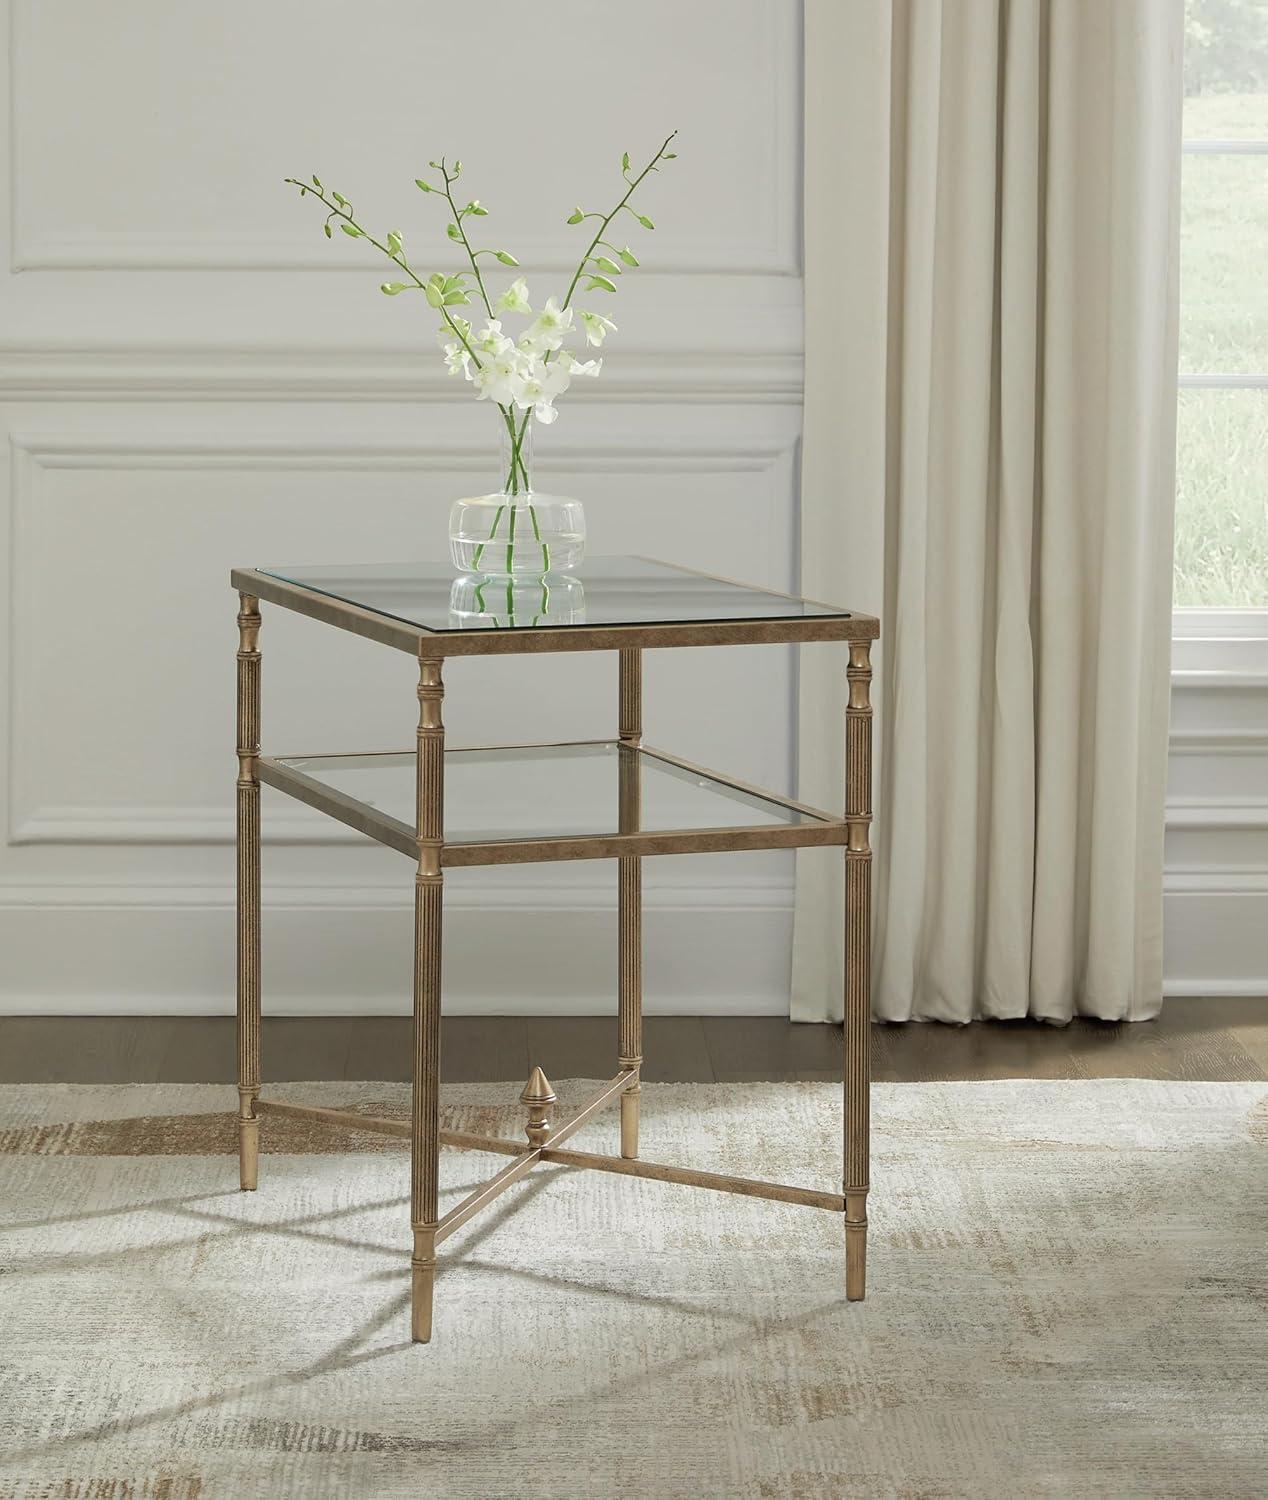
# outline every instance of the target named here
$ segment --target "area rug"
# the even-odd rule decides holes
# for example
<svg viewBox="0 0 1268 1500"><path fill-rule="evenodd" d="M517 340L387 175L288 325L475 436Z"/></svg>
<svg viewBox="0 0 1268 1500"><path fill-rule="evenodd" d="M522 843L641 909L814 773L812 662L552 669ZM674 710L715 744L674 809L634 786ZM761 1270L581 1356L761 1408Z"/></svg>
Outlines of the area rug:
<svg viewBox="0 0 1268 1500"><path fill-rule="evenodd" d="M554 1166L540 1167L445 1245L432 1345L407 1342L407 1163L402 1143L271 1116L264 1121L259 1193L237 1192L231 1089L198 1086L0 1087L0 1498L16 1500L217 1500L222 1497L477 1497L554 1500L672 1497L1262 1496L1268 1486L1268 1323L1265 1306L1268 1085L1097 1081L887 1085L875 1088L869 1298L845 1303L841 1220L828 1213ZM840 1089L820 1084L645 1086L645 1156L830 1188L840 1179ZM459 1128L520 1135L515 1084L448 1089L446 1117ZM270 1089L272 1096L401 1114L406 1090L385 1084L307 1084ZM499 1158L446 1151L446 1203L498 1168ZM580 1149L614 1150L614 1121L603 1117L574 1138Z"/></svg>

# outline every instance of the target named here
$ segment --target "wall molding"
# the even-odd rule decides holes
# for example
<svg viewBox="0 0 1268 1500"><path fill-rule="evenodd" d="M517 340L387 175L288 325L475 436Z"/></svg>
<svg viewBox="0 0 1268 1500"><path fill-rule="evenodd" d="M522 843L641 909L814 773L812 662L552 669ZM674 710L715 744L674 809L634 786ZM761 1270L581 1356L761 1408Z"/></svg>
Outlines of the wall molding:
<svg viewBox="0 0 1268 1500"><path fill-rule="evenodd" d="M1228 689L1268 689L1268 670L1243 670L1216 668L1182 668L1172 670L1171 678L1173 689L1203 692L1213 692Z"/></svg>
<svg viewBox="0 0 1268 1500"><path fill-rule="evenodd" d="M472 396L465 382L451 379L427 349L411 351L314 347L310 349L60 349L0 348L0 400L43 402L126 401L329 401L361 403L420 401L470 404ZM696 404L767 403L801 405L803 361L800 353L743 350L675 352L672 358L630 351L613 360L599 381L568 393L582 404Z"/></svg>
<svg viewBox="0 0 1268 1500"><path fill-rule="evenodd" d="M1215 797L1176 797L1168 800L1166 811L1166 829L1196 831L1268 831L1268 798L1227 799Z"/></svg>
<svg viewBox="0 0 1268 1500"><path fill-rule="evenodd" d="M1221 976L1204 979L1185 978L1165 981L1163 987L1164 998L1225 998L1261 1001L1268 996L1268 973L1261 978L1243 979L1231 979ZM1247 1020L1253 1019L1252 1013L1248 1012Z"/></svg>
<svg viewBox="0 0 1268 1500"><path fill-rule="evenodd" d="M237 905L234 884L120 882L82 883L69 879L22 883L0 882L0 911L33 910L187 910L232 913ZM616 914L616 881L579 883L574 876L556 882L506 883L490 871L481 871L479 880L446 880L445 910L478 912L573 913ZM790 913L794 903L791 877L764 880L712 878L703 884L687 878L644 883L644 909L649 912ZM402 860L403 880L392 884L366 884L265 882L261 889L264 910L320 913L365 911L413 913L413 882L408 861ZM370 842L354 834L351 839L366 846Z"/></svg>
<svg viewBox="0 0 1268 1500"><path fill-rule="evenodd" d="M1268 895L1268 862L1262 864L1242 866L1196 865L1168 870L1164 875L1163 886L1164 895L1225 896Z"/></svg>
<svg viewBox="0 0 1268 1500"><path fill-rule="evenodd" d="M59 804L37 807L12 821L8 842L11 846L44 845L228 845L236 839L236 814L226 800L226 806L165 804L145 805L109 804L86 806ZM275 846L364 844L365 840L353 830L289 802L284 808L269 807L264 842Z"/></svg>
<svg viewBox="0 0 1268 1500"><path fill-rule="evenodd" d="M89 469L131 470L144 469L251 472L272 469L340 471L374 468L415 471L488 472L489 442L475 437L459 442L435 443L415 438L396 441L371 435L346 437L333 442L261 437L220 441L203 433L168 433L152 439L121 439L104 432L13 432L8 435L19 469ZM658 441L654 450L638 443L576 442L551 449L549 464L552 470L667 474L763 472L793 455L797 441L740 438L722 443L672 439ZM14 503L26 502L31 479L24 473Z"/></svg>
<svg viewBox="0 0 1268 1500"><path fill-rule="evenodd" d="M385 262L343 242L334 252L320 235L320 213L307 230L279 236L147 230L142 239L132 233L87 229L14 233L10 270L14 273L54 271L94 272L111 271L322 273L356 272L364 276L382 275ZM748 245L743 259L736 260L734 243L701 237L690 243L679 242L671 254L644 272L644 276L717 278L720 274L798 279L803 274L795 226L781 223L775 214L764 241ZM568 275L575 270L579 254L558 237L518 234L515 238L515 253L538 274Z"/></svg>
<svg viewBox="0 0 1268 1500"><path fill-rule="evenodd" d="M1171 755L1203 757L1212 756L1268 756L1268 727L1263 730L1213 727L1209 729L1173 730L1169 737L1169 751Z"/></svg>

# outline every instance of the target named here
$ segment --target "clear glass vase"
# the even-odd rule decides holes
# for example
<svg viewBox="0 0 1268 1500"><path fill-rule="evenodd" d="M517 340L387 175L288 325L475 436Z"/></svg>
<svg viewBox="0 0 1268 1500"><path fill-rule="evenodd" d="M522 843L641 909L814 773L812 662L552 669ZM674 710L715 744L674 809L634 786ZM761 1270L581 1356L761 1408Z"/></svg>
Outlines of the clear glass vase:
<svg viewBox="0 0 1268 1500"><path fill-rule="evenodd" d="M579 565L585 552L585 522L583 508L579 500L535 492L532 486L532 415L513 408L498 408L502 458L500 491L457 500L451 508L449 530L451 559L465 573L496 577L569 571Z"/></svg>
<svg viewBox="0 0 1268 1500"><path fill-rule="evenodd" d="M450 621L454 628L467 629L484 625L493 628L574 625L584 623L586 618L584 586L581 579L564 573L494 576L469 574L453 579L450 598Z"/></svg>

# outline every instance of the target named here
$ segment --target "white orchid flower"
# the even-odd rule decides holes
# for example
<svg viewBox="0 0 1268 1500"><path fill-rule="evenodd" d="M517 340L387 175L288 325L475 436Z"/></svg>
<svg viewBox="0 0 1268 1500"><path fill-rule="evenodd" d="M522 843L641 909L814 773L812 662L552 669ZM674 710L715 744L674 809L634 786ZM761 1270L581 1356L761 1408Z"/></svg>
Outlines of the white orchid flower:
<svg viewBox="0 0 1268 1500"><path fill-rule="evenodd" d="M570 382L570 372L563 363L548 365L543 360L533 359L525 372L516 404L523 409L551 404L554 399L568 389ZM541 420L550 421L552 416Z"/></svg>
<svg viewBox="0 0 1268 1500"><path fill-rule="evenodd" d="M568 371L570 375L577 376L597 377L601 370L603 362L602 358L583 361L579 360L571 351L563 350L560 354L560 361Z"/></svg>
<svg viewBox="0 0 1268 1500"><path fill-rule="evenodd" d="M470 367L471 357L468 351L460 344L456 342L451 342L444 345L445 361L452 377L462 372L469 381L472 377Z"/></svg>
<svg viewBox="0 0 1268 1500"><path fill-rule="evenodd" d="M598 346L602 344L607 333L617 331L617 325L611 320L602 315L582 310L580 316L587 342L590 346Z"/></svg>
<svg viewBox="0 0 1268 1500"><path fill-rule="evenodd" d="M529 302L529 294L525 278L519 276L497 300L496 306L502 310L529 315L533 312Z"/></svg>
<svg viewBox="0 0 1268 1500"><path fill-rule="evenodd" d="M478 399L490 399L500 405L506 405L516 401L524 383L521 363L511 351L491 356L473 376Z"/></svg>
<svg viewBox="0 0 1268 1500"><path fill-rule="evenodd" d="M520 348L530 348L535 352L553 351L560 348L566 335L573 327L573 309L561 309L555 298L551 297L521 339Z"/></svg>
<svg viewBox="0 0 1268 1500"><path fill-rule="evenodd" d="M502 333L500 320L493 319L487 322L484 329L477 335L468 335L468 342L476 355L484 363L486 355L490 360L506 354L513 348L513 341Z"/></svg>

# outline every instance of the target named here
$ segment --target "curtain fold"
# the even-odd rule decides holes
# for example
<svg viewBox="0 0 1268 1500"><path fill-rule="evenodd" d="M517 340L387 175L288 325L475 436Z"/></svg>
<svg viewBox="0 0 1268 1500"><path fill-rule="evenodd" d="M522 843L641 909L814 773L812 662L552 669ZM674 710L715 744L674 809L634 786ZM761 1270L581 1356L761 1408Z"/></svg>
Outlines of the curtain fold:
<svg viewBox="0 0 1268 1500"><path fill-rule="evenodd" d="M806 0L806 398L802 499L803 591L879 612L875 1011L884 1019L1148 1017L1161 1005L1162 832L1166 766L1176 370L1181 0L913 0L864 7ZM798 857L792 1015L816 1021L841 1017L841 861L811 850ZM828 651L802 654L800 733L801 794L823 806L840 801L842 663Z"/></svg>

